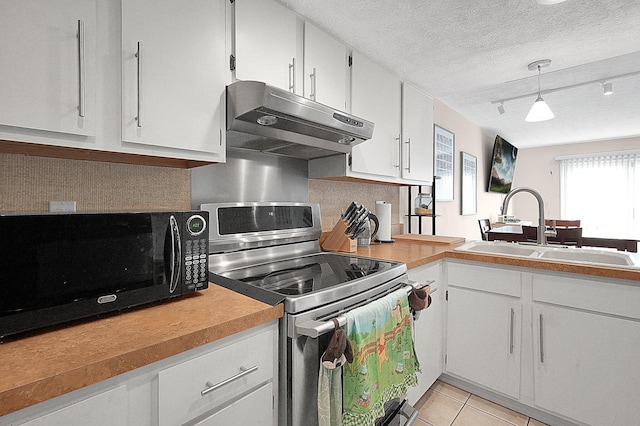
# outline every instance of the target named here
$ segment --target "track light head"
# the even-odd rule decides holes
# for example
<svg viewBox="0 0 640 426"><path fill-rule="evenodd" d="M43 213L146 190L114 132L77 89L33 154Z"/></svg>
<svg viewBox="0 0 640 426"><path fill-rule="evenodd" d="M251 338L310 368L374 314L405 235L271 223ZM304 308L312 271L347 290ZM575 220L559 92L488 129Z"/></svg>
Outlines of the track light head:
<svg viewBox="0 0 640 426"><path fill-rule="evenodd" d="M607 96L612 94L613 93L612 84L611 82L607 82L603 83L603 95Z"/></svg>
<svg viewBox="0 0 640 426"><path fill-rule="evenodd" d="M505 103L500 103L502 104L498 105L497 109L500 115L504 114L505 113L504 104Z"/></svg>

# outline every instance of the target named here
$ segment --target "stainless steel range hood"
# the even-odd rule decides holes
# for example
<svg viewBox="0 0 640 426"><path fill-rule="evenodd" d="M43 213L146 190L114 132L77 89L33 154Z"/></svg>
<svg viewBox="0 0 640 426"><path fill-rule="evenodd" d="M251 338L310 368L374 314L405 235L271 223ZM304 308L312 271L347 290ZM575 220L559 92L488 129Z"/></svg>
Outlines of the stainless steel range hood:
<svg viewBox="0 0 640 426"><path fill-rule="evenodd" d="M370 122L261 82L251 81L237 81L228 86L226 91L227 113L227 147L257 151L305 159L310 159L351 152L351 147L372 137L374 124Z"/></svg>

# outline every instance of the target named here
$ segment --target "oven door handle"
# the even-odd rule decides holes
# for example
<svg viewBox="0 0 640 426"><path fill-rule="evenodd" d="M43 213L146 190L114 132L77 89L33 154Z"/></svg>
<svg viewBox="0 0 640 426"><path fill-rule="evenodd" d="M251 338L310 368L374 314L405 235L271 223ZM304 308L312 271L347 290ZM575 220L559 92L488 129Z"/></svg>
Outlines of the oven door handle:
<svg viewBox="0 0 640 426"><path fill-rule="evenodd" d="M331 320L309 320L295 325L295 331L297 335L307 336L312 338L316 338L335 329L335 323ZM343 314L335 317L340 327L347 325L347 318ZM431 290L431 294L436 293L437 288ZM429 281L426 285L432 284L435 281ZM411 291L411 287L407 287L407 292Z"/></svg>

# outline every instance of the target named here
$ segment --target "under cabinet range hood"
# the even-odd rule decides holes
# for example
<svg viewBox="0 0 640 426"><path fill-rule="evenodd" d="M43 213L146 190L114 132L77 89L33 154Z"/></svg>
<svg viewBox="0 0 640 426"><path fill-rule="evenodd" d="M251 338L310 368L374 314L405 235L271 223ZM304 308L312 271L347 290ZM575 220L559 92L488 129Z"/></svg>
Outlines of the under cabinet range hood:
<svg viewBox="0 0 640 426"><path fill-rule="evenodd" d="M228 86L226 92L227 114L227 147L257 151L304 159L320 158L341 153L350 153L352 146L371 138L373 134L374 124L365 120L261 82L251 81L237 81Z"/></svg>

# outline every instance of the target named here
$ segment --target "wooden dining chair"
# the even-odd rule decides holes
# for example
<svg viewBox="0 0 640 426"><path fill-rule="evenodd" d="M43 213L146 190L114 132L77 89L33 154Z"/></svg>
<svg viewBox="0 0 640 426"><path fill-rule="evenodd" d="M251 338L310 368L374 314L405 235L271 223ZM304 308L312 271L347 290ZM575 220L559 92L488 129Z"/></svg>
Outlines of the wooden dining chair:
<svg viewBox="0 0 640 426"><path fill-rule="evenodd" d="M491 229L491 224L489 219L480 219L478 221L481 233L482 239L486 241L487 240L488 240L487 236L487 232Z"/></svg>
<svg viewBox="0 0 640 426"><path fill-rule="evenodd" d="M568 220L550 219L546 219L544 224L548 227L553 227L553 224L555 220L555 224L556 228L574 228L581 227L581 220Z"/></svg>
<svg viewBox="0 0 640 426"><path fill-rule="evenodd" d="M537 235L538 227L536 226L529 226L523 225L522 227L523 233L525 236L527 241L530 241L537 242Z"/></svg>
<svg viewBox="0 0 640 426"><path fill-rule="evenodd" d="M573 227L569 228L556 228L557 236L547 236L547 242L551 244L571 245L573 246L582 247L582 227Z"/></svg>

